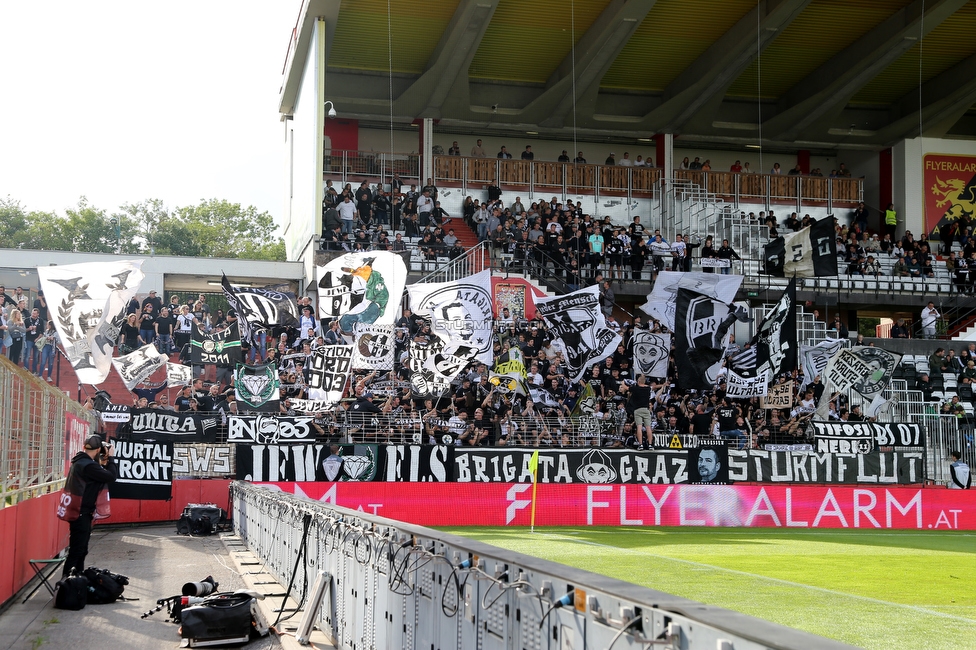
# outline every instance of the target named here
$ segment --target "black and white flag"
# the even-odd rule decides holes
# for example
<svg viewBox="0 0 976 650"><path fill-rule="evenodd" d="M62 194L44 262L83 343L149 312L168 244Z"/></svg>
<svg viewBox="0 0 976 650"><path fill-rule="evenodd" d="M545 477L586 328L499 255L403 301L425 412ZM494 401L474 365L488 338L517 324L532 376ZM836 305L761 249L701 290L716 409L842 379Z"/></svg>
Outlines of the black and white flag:
<svg viewBox="0 0 976 650"><path fill-rule="evenodd" d="M237 321L225 329L208 333L203 332L198 325L192 327L191 350L191 362L195 365L206 365L210 364L225 365L235 365L242 362L241 339Z"/></svg>
<svg viewBox="0 0 976 650"><path fill-rule="evenodd" d="M737 372L752 377L765 375L769 381L783 371L796 369L798 350L796 316L796 279L792 278L781 297L770 311L760 323L754 336L750 343L750 348L755 350L755 366L752 372L743 372L744 368L734 365Z"/></svg>
<svg viewBox="0 0 976 650"><path fill-rule="evenodd" d="M265 444L307 443L314 441L316 431L312 425L313 418L305 416L290 417L286 416L265 414L233 416L228 417L228 442L238 443L242 442Z"/></svg>
<svg viewBox="0 0 976 650"><path fill-rule="evenodd" d="M173 442L157 442L149 443L116 441L114 452L118 475L117 479L109 485L109 495L114 499L153 500L167 500L171 498L174 446Z"/></svg>
<svg viewBox="0 0 976 650"><path fill-rule="evenodd" d="M211 443L216 442L216 433L219 422L216 414L193 412L177 412L160 409L138 409L132 408L131 412L129 437L139 441L167 441Z"/></svg>
<svg viewBox="0 0 976 650"><path fill-rule="evenodd" d="M490 269L452 282L436 283L416 283L407 287L413 313L430 318L432 331L444 342L445 353L469 360L475 358L489 365L493 362L494 320Z"/></svg>
<svg viewBox="0 0 976 650"><path fill-rule="evenodd" d="M332 405L328 410L332 410L342 397L351 370L353 354L353 345L323 345L316 348L313 352L309 369L309 397L314 400L321 400Z"/></svg>
<svg viewBox="0 0 976 650"><path fill-rule="evenodd" d="M795 233L790 233L767 244L764 253L767 274L783 277L797 277L802 278L828 276L836 276L838 272L833 215L830 215Z"/></svg>
<svg viewBox="0 0 976 650"><path fill-rule="evenodd" d="M256 366L238 365L234 376L235 396L239 403L238 408L239 412L253 411L264 412L279 412L279 394L280 382L275 363L270 363Z"/></svg>
<svg viewBox="0 0 976 650"><path fill-rule="evenodd" d="M123 323L128 302L136 294L144 276L141 270L142 260L131 261L104 262L38 267L37 272L53 320L65 353L81 384L103 384L112 367L111 359Z"/></svg>
<svg viewBox="0 0 976 650"><path fill-rule="evenodd" d="M435 373L432 367L436 363L435 359L443 358L444 354L443 340L435 339L426 344L410 341L408 345L408 352L406 364L411 372L411 388L416 395L424 397L439 397L451 389L450 380L444 380L444 373Z"/></svg>
<svg viewBox="0 0 976 650"><path fill-rule="evenodd" d="M355 345L353 351L352 368L356 370L393 370L396 345L393 325L360 324L355 327Z"/></svg>
<svg viewBox="0 0 976 650"><path fill-rule="evenodd" d="M689 289L712 298L723 303L732 303L743 280L743 276L698 272L661 271L658 275L651 292L647 297L648 302L641 306L642 310L671 331L675 331L675 320L677 293L680 288Z"/></svg>
<svg viewBox="0 0 976 650"><path fill-rule="evenodd" d="M677 295L676 327L674 333L676 358L681 360L677 365L678 385L683 389L705 390L713 387L719 375L725 350L729 341L730 328L735 320L747 320L745 313L733 306L688 289L680 288Z"/></svg>
<svg viewBox="0 0 976 650"><path fill-rule="evenodd" d="M272 287L259 288L241 287L234 287L225 275L222 275L222 289L230 307L236 311L242 339L254 343L254 333L268 330L276 326L293 327L298 325L299 314L295 294L291 292L278 290Z"/></svg>
<svg viewBox="0 0 976 650"><path fill-rule="evenodd" d="M118 357L111 361L125 384L126 388L131 391L138 384L144 381L158 370L166 366L168 357L159 353L153 344L148 344L126 355Z"/></svg>
<svg viewBox="0 0 976 650"><path fill-rule="evenodd" d="M179 364L167 363L167 387L178 387L187 386L192 383L192 367Z"/></svg>
<svg viewBox="0 0 976 650"><path fill-rule="evenodd" d="M803 382L801 389L808 385L813 383L816 377L822 375L826 368L830 359L847 346L848 342L846 339L827 339L813 346L801 345L799 354L801 366L803 373Z"/></svg>
<svg viewBox="0 0 976 650"><path fill-rule="evenodd" d="M620 335L606 326L605 317L600 307L599 294L599 287L592 286L561 296L535 299L537 314L543 318L554 340L560 342L566 362L567 377L574 382L579 381L590 365L601 361L612 354L621 340Z"/></svg>
<svg viewBox="0 0 976 650"><path fill-rule="evenodd" d="M635 374L643 374L655 378L663 378L667 376L672 338L670 334L657 334L644 330L637 330L632 337Z"/></svg>

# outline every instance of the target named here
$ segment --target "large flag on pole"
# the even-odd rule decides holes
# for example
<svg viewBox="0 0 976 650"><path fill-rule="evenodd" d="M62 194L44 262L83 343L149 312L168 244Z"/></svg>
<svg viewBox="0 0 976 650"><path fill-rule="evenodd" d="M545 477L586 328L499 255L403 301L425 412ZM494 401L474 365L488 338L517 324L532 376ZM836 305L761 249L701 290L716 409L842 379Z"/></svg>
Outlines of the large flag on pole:
<svg viewBox="0 0 976 650"><path fill-rule="evenodd" d="M406 268L402 258L397 254L386 251L345 254L317 268L319 307L319 317L323 319L338 318L343 332L352 333L356 324L393 324L399 316L401 300L406 280Z"/></svg>
<svg viewBox="0 0 976 650"><path fill-rule="evenodd" d="M475 358L489 365L493 363L494 319L490 269L452 282L434 283L417 283L407 287L412 311L416 314L430 319L432 332L443 341L445 353L469 360Z"/></svg>
<svg viewBox="0 0 976 650"><path fill-rule="evenodd" d="M647 297L648 302L640 307L643 311L661 323L669 330L674 331L677 293L680 288L689 289L701 294L711 297L720 302L728 304L733 302L744 276L738 275L697 272L662 271L658 275L651 292Z"/></svg>
<svg viewBox="0 0 976 650"><path fill-rule="evenodd" d="M783 277L797 277L802 278L828 276L836 276L838 272L833 214L803 229L778 238L766 245L764 252L767 274Z"/></svg>
<svg viewBox="0 0 976 650"><path fill-rule="evenodd" d="M142 260L86 263L70 265L37 267L38 276L66 356L77 374L80 383L92 385L104 382L112 367L112 355L124 320L126 304L136 294L144 276L141 270Z"/></svg>
<svg viewBox="0 0 976 650"><path fill-rule="evenodd" d="M621 336L613 330L607 327L605 317L600 307L599 294L599 287L592 286L561 296L535 299L536 311L544 320L555 341L558 341L563 348L568 380L578 383L590 365L601 361L612 354L621 340Z"/></svg>
<svg viewBox="0 0 976 650"><path fill-rule="evenodd" d="M747 320L745 313L734 306L688 289L680 288L677 293L676 314L676 327L674 333L674 345L676 358L681 360L676 364L678 384L682 389L706 390L713 387L718 377L724 352L729 342L730 328L735 320Z"/></svg>
<svg viewBox="0 0 976 650"><path fill-rule="evenodd" d="M240 336L244 340L254 343L254 334L263 330L267 330L275 326L294 327L298 325L298 309L294 293L278 290L271 287L260 288L234 287L225 275L222 275L222 289L230 307L236 311L240 328Z"/></svg>

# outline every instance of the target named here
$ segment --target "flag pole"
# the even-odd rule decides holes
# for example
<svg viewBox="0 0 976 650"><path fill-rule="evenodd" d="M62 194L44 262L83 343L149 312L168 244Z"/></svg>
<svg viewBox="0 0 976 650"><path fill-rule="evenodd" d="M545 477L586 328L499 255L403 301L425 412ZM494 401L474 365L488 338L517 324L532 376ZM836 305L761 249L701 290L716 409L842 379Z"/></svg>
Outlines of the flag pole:
<svg viewBox="0 0 976 650"><path fill-rule="evenodd" d="M538 466L539 454L538 450L535 450L532 455L530 461L530 469L533 481L531 504L530 532L534 534L534 530L536 507L536 493L538 480Z"/></svg>

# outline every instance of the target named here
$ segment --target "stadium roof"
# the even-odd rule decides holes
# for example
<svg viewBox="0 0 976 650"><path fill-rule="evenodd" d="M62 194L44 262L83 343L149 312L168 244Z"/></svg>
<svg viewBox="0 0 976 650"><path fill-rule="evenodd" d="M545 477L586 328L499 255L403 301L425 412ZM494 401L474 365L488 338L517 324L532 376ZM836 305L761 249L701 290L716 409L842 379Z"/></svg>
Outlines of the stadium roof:
<svg viewBox="0 0 976 650"><path fill-rule="evenodd" d="M363 125L389 126L393 94L393 121L401 125L426 116L436 119L441 132L572 138L575 124L579 140L630 141L666 131L680 135L683 142L719 147L740 147L762 141L764 147L791 149L880 148L920 132L930 137L976 137L976 0L453 0L306 0L289 50L281 96L281 113L291 113L314 19L323 16L327 29L326 94L343 116L360 119Z"/></svg>

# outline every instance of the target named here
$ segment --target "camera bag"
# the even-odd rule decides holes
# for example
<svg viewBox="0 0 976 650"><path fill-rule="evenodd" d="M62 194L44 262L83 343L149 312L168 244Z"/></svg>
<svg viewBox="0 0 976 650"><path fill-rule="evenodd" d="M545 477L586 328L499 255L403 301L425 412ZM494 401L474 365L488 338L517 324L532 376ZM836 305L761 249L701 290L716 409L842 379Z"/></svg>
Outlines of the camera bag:
<svg viewBox="0 0 976 650"><path fill-rule="evenodd" d="M88 581L88 592L87 603L92 604L107 604L115 602L122 596L125 587L129 582L128 577L113 573L108 570L89 567L83 572Z"/></svg>
<svg viewBox="0 0 976 650"><path fill-rule="evenodd" d="M209 536L216 532L225 520L224 510L214 504L187 504L177 524L177 534L200 536Z"/></svg>
<svg viewBox="0 0 976 650"><path fill-rule="evenodd" d="M230 643L245 643L249 640L252 628L251 596L230 593L207 597L207 603L183 608L180 614L182 624L180 629L181 637L188 640L189 647Z"/></svg>
<svg viewBox="0 0 976 650"><path fill-rule="evenodd" d="M88 604L89 585L88 579L83 575L79 576L72 571L71 575L57 582L54 607L58 609L71 610L81 610Z"/></svg>

